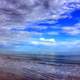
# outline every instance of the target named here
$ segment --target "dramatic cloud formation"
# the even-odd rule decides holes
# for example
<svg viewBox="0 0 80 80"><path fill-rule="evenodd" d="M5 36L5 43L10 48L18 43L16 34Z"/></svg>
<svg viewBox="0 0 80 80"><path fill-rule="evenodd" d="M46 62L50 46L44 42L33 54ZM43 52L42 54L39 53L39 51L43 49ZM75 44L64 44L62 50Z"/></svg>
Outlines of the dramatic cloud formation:
<svg viewBox="0 0 80 80"><path fill-rule="evenodd" d="M32 20L30 21L34 20L43 19L47 19L51 18L56 19L59 17L61 17L61 14L63 14L67 12L70 12L76 8L80 8L79 4L79 0L68 0L70 1L64 0L60 0L62 1L56 0L41 0L43 1L39 0L0 0L0 5L1 3L0 8L0 23L1 23L0 25L4 25L2 26L9 25L7 26L13 25L24 24L22 25L26 24L27 21ZM69 5L70 3L70 7Z"/></svg>
<svg viewBox="0 0 80 80"><path fill-rule="evenodd" d="M40 46L41 49L41 46L44 50L46 46L50 52L53 52L53 50L57 50L58 48L63 47L66 49L66 45L67 47L68 45L67 50L69 49L76 48L76 49L80 48L80 28L80 1L78 0L0 0L0 46L1 50L2 48L11 49L9 50L18 48L17 49L19 50L24 50L23 48L25 47L25 51L27 48L27 50L30 49L30 50L34 48L31 47L35 47L37 50L37 46ZM63 51L63 48L62 49Z"/></svg>

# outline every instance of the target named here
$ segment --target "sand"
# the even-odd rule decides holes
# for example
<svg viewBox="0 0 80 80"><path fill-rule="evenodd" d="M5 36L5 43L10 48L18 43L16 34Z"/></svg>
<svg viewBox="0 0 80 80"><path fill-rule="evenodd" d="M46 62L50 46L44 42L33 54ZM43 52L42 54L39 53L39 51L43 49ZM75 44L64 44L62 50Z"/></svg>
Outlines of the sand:
<svg viewBox="0 0 80 80"><path fill-rule="evenodd" d="M14 55L0 55L0 80L80 80L80 65L78 64L71 64L65 63L67 64L63 63L54 63L53 61L53 64L49 64L49 62L43 61L42 59L42 61L36 58L34 59L29 56L29 58L27 55L27 57L16 55L18 56Z"/></svg>

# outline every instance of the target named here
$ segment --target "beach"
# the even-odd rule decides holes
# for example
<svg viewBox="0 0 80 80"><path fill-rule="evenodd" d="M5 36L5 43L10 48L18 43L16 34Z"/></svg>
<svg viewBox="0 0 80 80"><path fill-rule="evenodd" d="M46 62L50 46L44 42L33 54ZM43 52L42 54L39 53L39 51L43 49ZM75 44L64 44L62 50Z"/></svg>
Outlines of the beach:
<svg viewBox="0 0 80 80"><path fill-rule="evenodd" d="M52 58L49 62L48 60L50 60L48 58L47 60L48 56L47 57L45 56L46 58L40 56L39 57L35 56L34 57L29 55L30 56L16 55L9 55L5 54L7 55L0 55L0 80L80 80L80 64L78 63L70 63L66 62L65 64L64 59L62 63L62 60L60 64L60 60L56 62L55 62L56 60L51 61L53 59L54 58L49 56L51 58Z"/></svg>

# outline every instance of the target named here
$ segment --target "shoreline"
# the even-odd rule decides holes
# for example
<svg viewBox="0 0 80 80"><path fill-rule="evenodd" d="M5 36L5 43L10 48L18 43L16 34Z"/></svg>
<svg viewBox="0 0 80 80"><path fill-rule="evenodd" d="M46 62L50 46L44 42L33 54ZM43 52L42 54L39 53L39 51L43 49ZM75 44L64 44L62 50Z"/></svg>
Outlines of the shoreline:
<svg viewBox="0 0 80 80"><path fill-rule="evenodd" d="M48 60L49 58L47 59L43 57L37 57L33 56L35 57L17 55L13 56L14 55L9 55L5 54L7 55L0 55L0 80L80 80L80 64L71 64L65 63L67 64L62 63L58 63L54 62L56 63L53 62L53 64L49 64L50 62L49 60L49 62L45 60ZM50 57L52 61L52 59L54 58ZM41 60L42 58L42 62Z"/></svg>

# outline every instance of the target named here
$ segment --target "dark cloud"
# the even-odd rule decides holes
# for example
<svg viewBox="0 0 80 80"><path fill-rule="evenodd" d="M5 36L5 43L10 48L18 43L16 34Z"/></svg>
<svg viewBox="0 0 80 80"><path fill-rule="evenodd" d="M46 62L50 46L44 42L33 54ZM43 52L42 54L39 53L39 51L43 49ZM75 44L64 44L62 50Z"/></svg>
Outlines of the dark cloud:
<svg viewBox="0 0 80 80"><path fill-rule="evenodd" d="M55 16L57 15L59 17L58 15L62 12L64 13L67 8L63 10L60 9L64 8L64 3L65 3L69 2L65 0L58 1L60 0L0 0L0 24L2 25L6 25L4 26L8 25L12 25L16 24L15 25L19 24L23 24L22 25L26 23L27 21L32 20L42 19L46 18L50 18L55 15ZM52 17L55 18L57 17Z"/></svg>
<svg viewBox="0 0 80 80"><path fill-rule="evenodd" d="M77 1L73 0L68 1L66 0L60 0L62 1L58 0L0 0L0 27L9 26L7 27L12 26L24 26L29 22L27 21L31 21L43 19L45 18L46 19L52 18L55 19L61 18L60 14L63 13L70 11L71 11L70 9L70 5L68 9L68 5L66 5L67 4L72 2L76 2L75 5L73 3L73 6L75 6L76 4L77 8L79 5L80 4L77 4L79 1L78 2ZM74 7L72 7L74 8L76 7ZM64 4L65 2L65 5Z"/></svg>

